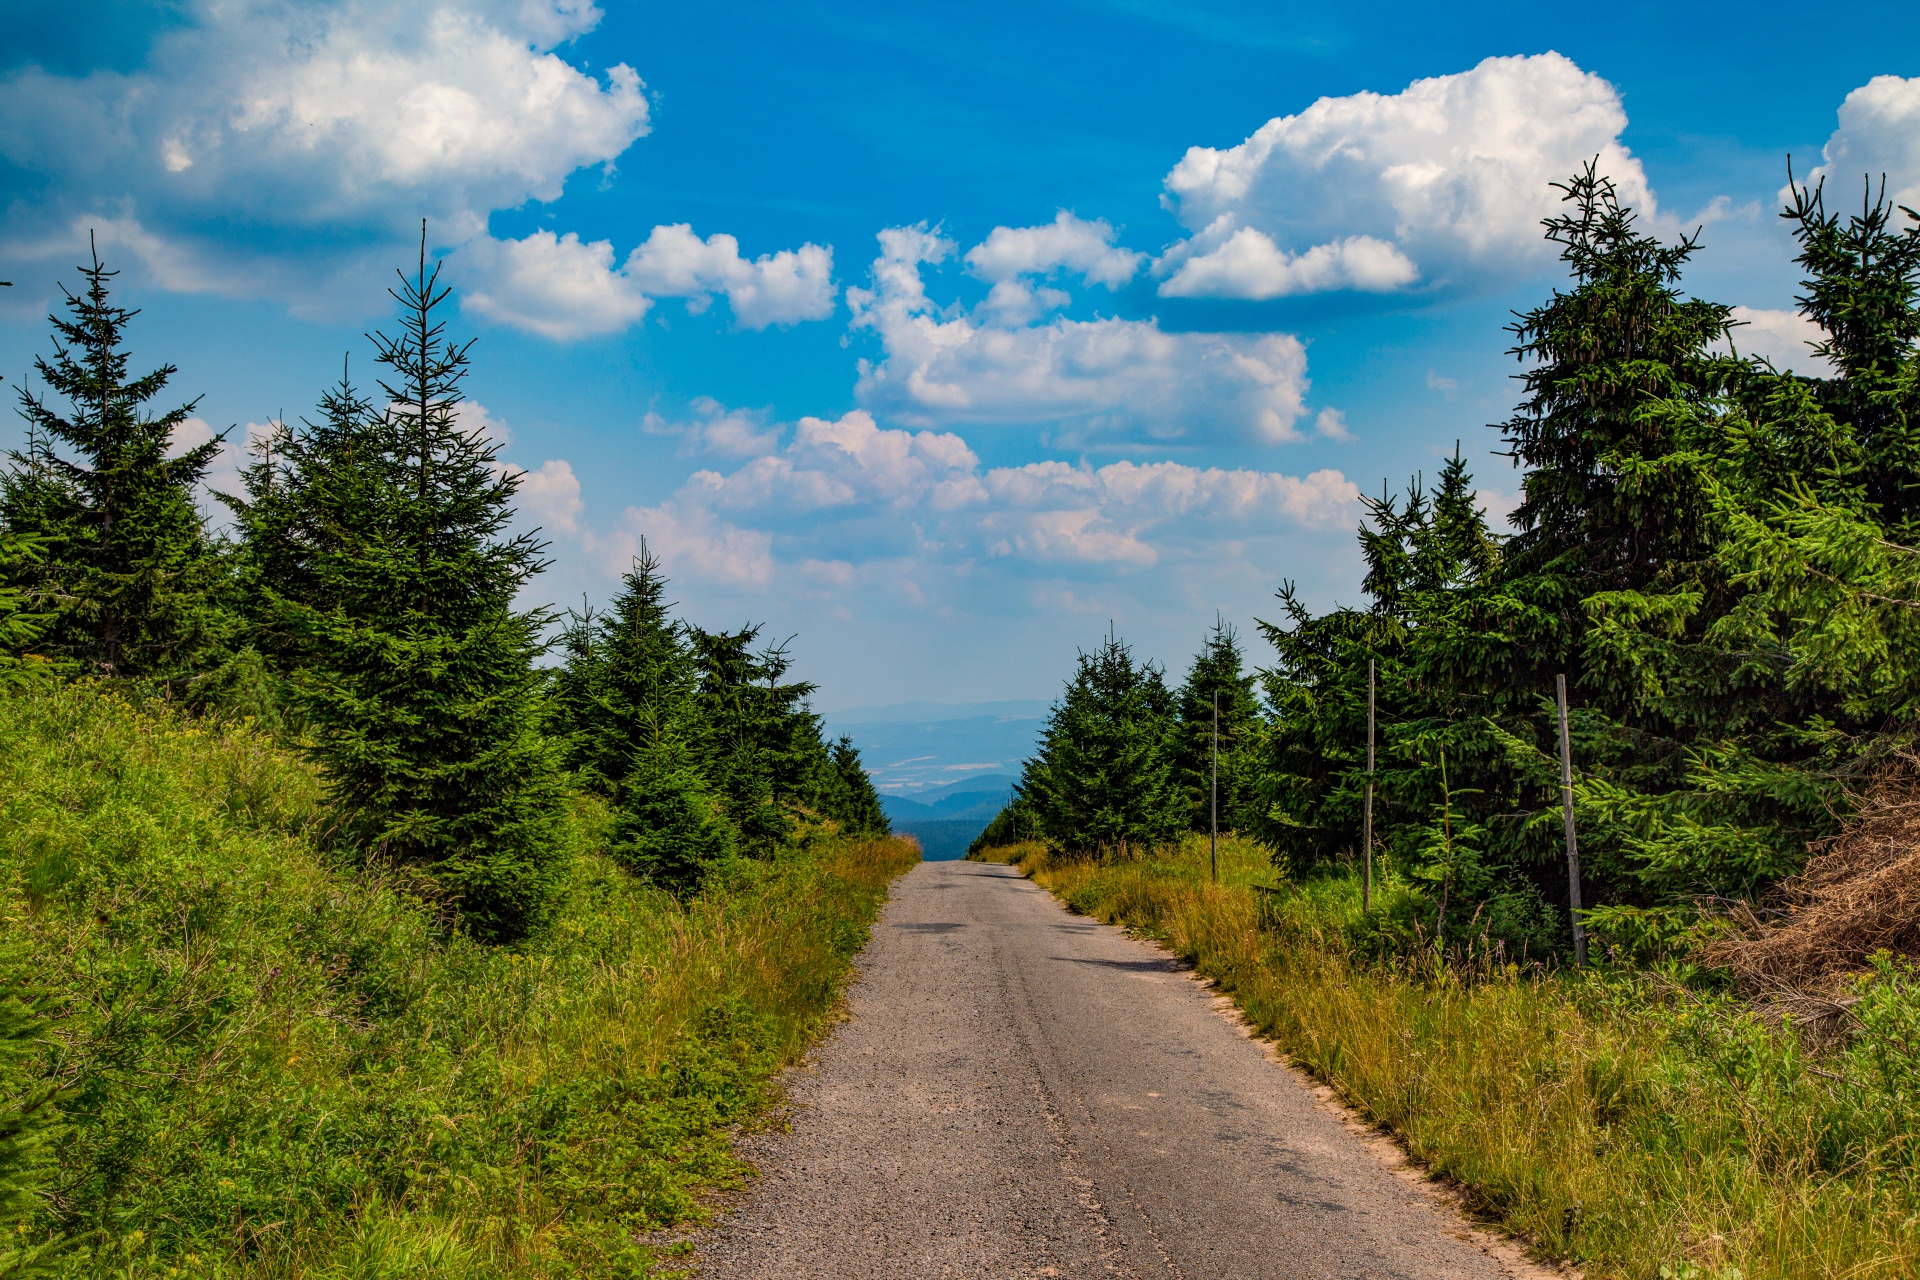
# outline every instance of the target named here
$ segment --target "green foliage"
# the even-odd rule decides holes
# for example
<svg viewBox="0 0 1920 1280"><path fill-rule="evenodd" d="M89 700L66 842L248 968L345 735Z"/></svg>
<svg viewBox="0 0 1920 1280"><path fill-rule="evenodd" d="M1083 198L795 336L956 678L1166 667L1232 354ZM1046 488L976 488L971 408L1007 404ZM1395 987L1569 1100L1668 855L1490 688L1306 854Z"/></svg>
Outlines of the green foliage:
<svg viewBox="0 0 1920 1280"><path fill-rule="evenodd" d="M734 854L738 837L682 741L673 738L640 751L616 792L616 818L609 846L610 854L635 872L676 893L695 892L710 878L726 870Z"/></svg>
<svg viewBox="0 0 1920 1280"><path fill-rule="evenodd" d="M1245 826L1253 803L1252 748L1260 717L1254 676L1246 670L1236 631L1217 618L1178 693L1174 778L1186 801L1191 828L1206 831L1210 824L1215 760L1215 709L1217 701L1219 816L1222 830Z"/></svg>
<svg viewBox="0 0 1920 1280"><path fill-rule="evenodd" d="M173 1274L644 1275L654 1263L645 1232L705 1217L705 1192L740 1182L730 1134L767 1105L773 1072L794 1061L823 1026L890 879L913 860L911 845L829 839L744 868L723 893L683 902L636 879L597 851L603 805L577 797L562 823L572 858L546 930L516 947L489 946L444 925L401 871L346 869L319 847L330 822L318 771L248 728L212 725L96 687L51 684L0 702L0 908L7 921L3 977L40 986L36 1009L0 1001L0 1184L29 1241L71 1239L61 1274L164 1278ZM62 1086L35 1140L46 1159L24 1165L10 1146L23 1105Z"/></svg>
<svg viewBox="0 0 1920 1280"><path fill-rule="evenodd" d="M51 1273L66 1242L34 1229L43 1207L41 1192L49 1171L52 1144L58 1136L58 1083L46 1080L45 1049L48 1021L44 1011L45 993L30 985L31 955L16 936L0 941L0 1277L21 1278Z"/></svg>
<svg viewBox="0 0 1920 1280"><path fill-rule="evenodd" d="M1220 847L1221 884L1212 884L1206 841L1194 839L1151 858L1115 865L1047 859L1024 845L1023 869L1077 910L1152 936L1231 994L1248 1021L1375 1124L1392 1131L1424 1165L1460 1188L1476 1212L1526 1238L1543 1258L1570 1260L1590 1275L1798 1280L1807 1276L1906 1277L1920 1243L1920 1184L1914 1179L1915 1103L1920 1097L1920 976L1906 963L1882 956L1851 992L1854 1034L1824 1052L1723 992L1689 990L1673 969L1648 976L1609 967L1579 975L1514 962L1496 946L1475 949L1471 963L1437 966L1430 954L1381 954L1374 941L1399 898L1393 881L1370 921L1361 915L1358 877L1345 868L1275 884L1273 868L1253 842L1229 837Z"/></svg>
<svg viewBox="0 0 1920 1280"><path fill-rule="evenodd" d="M876 795L849 739L828 747L821 738L818 719L804 707L812 685L782 682L789 662L783 649L752 650L760 629L715 634L692 628L672 616L659 560L644 546L607 611L571 615L561 637L568 660L557 674L548 707L548 731L567 743L571 764L582 781L608 797L616 815L611 851L631 868L677 893L693 892L725 871L737 850L770 857L811 817L824 817L848 833L885 834L888 829Z"/></svg>
<svg viewBox="0 0 1920 1280"><path fill-rule="evenodd" d="M1136 663L1128 646L1111 635L1096 652L1079 654L1077 669L1047 721L1040 752L1027 762L1018 789L1020 806L1034 817L1041 837L1053 848L1077 854L1124 857L1147 850L1187 828L1190 802L1174 781L1176 746L1173 700L1156 665Z"/></svg>
<svg viewBox="0 0 1920 1280"><path fill-rule="evenodd" d="M1376 664L1380 726L1374 832L1388 867L1427 885L1428 934L1474 921L1561 919L1544 940L1531 924L1503 940L1526 949L1567 940L1553 677L1564 672L1572 689L1576 803L1587 903L1617 921L1689 910L1702 898L1754 896L1800 865L1808 841L1833 831L1849 783L1900 742L1917 700L1907 658L1916 562L1870 494L1911 490L1900 469L1914 365L1914 233L1893 234L1881 204L1844 223L1802 189L1787 212L1801 239L1808 316L1832 324L1835 379L1799 379L1722 352L1732 330L1728 308L1680 296L1679 280L1697 242L1665 245L1640 231L1608 181L1591 167L1564 187L1570 211L1547 222L1573 283L1515 323L1526 397L1503 431L1524 476L1517 534L1505 542L1489 531L1457 451L1434 485L1370 501L1361 535L1371 606L1313 617L1283 588L1284 624L1261 624L1279 659L1263 676L1268 705L1253 829L1296 869L1357 855L1364 790L1366 669ZM1443 922L1449 892L1467 896Z"/></svg>
<svg viewBox="0 0 1920 1280"><path fill-rule="evenodd" d="M203 531L193 492L220 446L218 437L168 457L174 434L192 414L196 401L153 416L145 407L163 392L176 370L171 364L130 379L126 332L137 313L113 304L109 287L114 274L96 256L81 270L85 291L65 294L68 317L49 316L55 337L53 356L36 358L35 371L50 390L67 402L64 411L23 388L18 400L30 434L26 451L10 453L11 465L0 483L0 514L10 532L34 538L38 554L7 566L10 588L25 591L35 611L48 615L40 644L46 655L77 664L88 673L158 680L176 692L220 644L230 623L211 601L223 569Z"/></svg>
<svg viewBox="0 0 1920 1280"><path fill-rule="evenodd" d="M375 858L428 868L436 892L451 900L478 936L504 940L522 936L542 922L561 874L559 754L542 732L543 681L532 665L546 616L514 610L515 593L543 567L532 535L505 536L518 476L496 464L496 446L457 420L469 348L448 342L437 310L448 297L422 251L419 269L394 291L404 322L398 336L375 335L387 409L377 412L345 382L322 401L322 422L276 436L247 476L247 499L237 502L254 583L273 644L292 661L292 687L348 838Z"/></svg>
<svg viewBox="0 0 1920 1280"><path fill-rule="evenodd" d="M47 660L26 651L44 633L47 615L32 611L28 589L14 584L33 570L40 563L39 540L0 528L0 691L21 688L31 681L49 673Z"/></svg>
<svg viewBox="0 0 1920 1280"><path fill-rule="evenodd" d="M871 835L890 834L890 825L870 777L850 736L842 735L827 748L831 771L824 783L823 810L847 831Z"/></svg>

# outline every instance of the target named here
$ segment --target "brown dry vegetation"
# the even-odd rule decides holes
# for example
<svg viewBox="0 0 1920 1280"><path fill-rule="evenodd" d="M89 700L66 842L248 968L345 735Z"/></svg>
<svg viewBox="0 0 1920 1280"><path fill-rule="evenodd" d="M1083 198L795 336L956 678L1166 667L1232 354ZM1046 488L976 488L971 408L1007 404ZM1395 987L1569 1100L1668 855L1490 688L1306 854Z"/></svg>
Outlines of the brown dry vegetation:
<svg viewBox="0 0 1920 1280"><path fill-rule="evenodd" d="M1920 958L1920 762L1909 755L1881 774L1861 799L1855 818L1837 835L1822 844L1802 872L1780 884L1771 899L1779 914L1769 920L1745 905L1733 912L1739 933L1709 942L1703 953L1708 963L1730 969L1749 992L1766 1001L1831 1002L1877 951Z"/></svg>
<svg viewBox="0 0 1920 1280"><path fill-rule="evenodd" d="M1517 1234L1542 1258L1574 1261L1594 1280L1803 1280L1807 1277L1902 1278L1920 1274L1920 1178L1913 1143L1920 1124L1920 984L1897 967L1852 990L1854 1037L1811 1062L1795 1031L1755 1016L1743 1000L1622 968L1578 976L1537 967L1437 964L1430 952L1382 959L1360 948L1358 885L1346 875L1288 884L1277 879L1263 849L1237 837L1222 843L1222 884L1208 883L1205 840L1121 864L1052 860L1038 844L996 851L1081 912L1128 926L1169 946L1233 996L1250 1022L1439 1175L1459 1185L1471 1210Z"/></svg>

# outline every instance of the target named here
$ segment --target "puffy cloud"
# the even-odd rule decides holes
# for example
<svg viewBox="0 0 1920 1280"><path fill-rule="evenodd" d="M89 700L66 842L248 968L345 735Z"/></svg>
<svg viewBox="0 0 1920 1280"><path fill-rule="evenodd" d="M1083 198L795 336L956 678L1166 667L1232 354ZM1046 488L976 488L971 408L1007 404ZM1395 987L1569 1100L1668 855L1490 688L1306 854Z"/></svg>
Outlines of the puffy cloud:
<svg viewBox="0 0 1920 1280"><path fill-rule="evenodd" d="M1025 275L1045 276L1064 269L1078 274L1088 281L1116 289L1132 279L1146 255L1114 246L1115 231L1105 220L1085 221L1062 209L1051 224L1024 228L996 227L983 242L968 251L964 259L977 276L997 283Z"/></svg>
<svg viewBox="0 0 1920 1280"><path fill-rule="evenodd" d="M682 443L678 452L683 456L706 454L737 458L752 457L772 452L778 445L781 433L778 427L768 427L766 411L734 409L703 395L692 402L694 417L690 421L672 422L651 411L644 416L640 427L646 434L679 437Z"/></svg>
<svg viewBox="0 0 1920 1280"><path fill-rule="evenodd" d="M616 528L607 534L588 534L584 541L587 551L598 558L607 574L624 573L640 552L642 541L676 573L698 576L722 587L761 589L773 581L772 538L766 533L725 524L696 503L672 499L652 507L629 507Z"/></svg>
<svg viewBox="0 0 1920 1280"><path fill-rule="evenodd" d="M1358 489L1337 471L1323 470L1301 478L1263 471L1124 461L1097 468L1054 461L987 469L959 435L885 428L859 409L837 419L802 418L787 445L727 473L702 469L660 505L628 509L617 533L598 542L611 570L624 565L642 535L664 557L683 556L687 567L739 586L764 587L786 579L783 564L824 589L857 580L884 579L909 596L924 591L929 575L997 561L1032 571L1074 574L1138 571L1167 561L1203 560L1239 540L1343 526L1358 516Z"/></svg>
<svg viewBox="0 0 1920 1280"><path fill-rule="evenodd" d="M716 293L726 295L738 325L751 329L827 317L835 306L831 249L809 243L749 261L741 257L735 237L722 233L702 240L685 224L656 227L616 270L611 241L582 242L573 232L560 236L544 229L519 240L476 239L459 251L454 264L468 288L462 304L500 322L560 340L621 330L643 316L655 297L686 297L690 311L703 311Z"/></svg>
<svg viewBox="0 0 1920 1280"><path fill-rule="evenodd" d="M622 63L596 79L553 51L599 22L600 10L577 0L194 0L180 25L158 36L143 71L64 76L27 66L0 82L0 153L38 185L16 200L8 218L12 255L70 253L87 226L104 226L168 288L286 299L298 312L326 311L339 278L391 265L410 219L427 216L435 243L456 245L483 233L489 210L559 197L566 177L583 166L609 163L649 129L647 102L637 73Z"/></svg>
<svg viewBox="0 0 1920 1280"><path fill-rule="evenodd" d="M1411 284L1418 278L1418 269L1397 247L1367 235L1314 246L1298 256L1283 250L1263 232L1251 227L1231 228L1230 214L1216 220L1225 238L1186 257L1159 289L1162 296L1261 299L1346 289L1384 293ZM1215 239L1205 234L1192 242L1196 248Z"/></svg>
<svg viewBox="0 0 1920 1280"><path fill-rule="evenodd" d="M560 340L620 330L643 316L651 303L624 274L613 270L613 247L609 241L582 242L573 232L558 237L544 229L520 240L476 239L461 250L455 260L458 275L468 283L461 305L502 323Z"/></svg>
<svg viewBox="0 0 1920 1280"><path fill-rule="evenodd" d="M1064 290L1037 285L1036 280L1064 273L1078 274L1084 281L1115 289L1132 279L1147 255L1115 246L1115 230L1105 220L1085 221L1062 209L1051 224L1024 228L996 227L983 242L968 251L964 258L972 274L993 284L988 297L979 310L980 316L997 325L1012 328L1024 326L1072 301Z"/></svg>
<svg viewBox="0 0 1920 1280"><path fill-rule="evenodd" d="M1347 426L1344 412L1334 408L1321 409L1315 419L1315 431L1320 436L1344 441L1352 438Z"/></svg>
<svg viewBox="0 0 1920 1280"><path fill-rule="evenodd" d="M1171 333L1152 320L1055 318L1044 324L1013 328L982 322L953 308L938 308L928 297L920 266L947 259L957 246L923 226L881 232L882 253L872 267L873 288L846 291L856 327L877 332L885 353L880 363L862 362L857 392L862 404L918 427L969 422L1048 426L1065 442L1167 440L1202 436L1270 443L1294 439L1308 386L1304 346L1290 334ZM1010 252L994 262L1016 261Z"/></svg>
<svg viewBox="0 0 1920 1280"><path fill-rule="evenodd" d="M1298 114L1275 118L1233 148L1192 147L1167 176L1163 199L1194 235L1161 258L1162 295L1263 298L1336 289L1375 291L1458 283L1472 273L1506 275L1553 258L1538 223L1558 209L1559 193L1550 189L1596 155L1627 201L1648 216L1655 212L1643 169L1618 139L1628 120L1615 88L1557 53L1489 58L1467 72L1416 81L1396 95L1370 93L1320 99Z"/></svg>
<svg viewBox="0 0 1920 1280"><path fill-rule="evenodd" d="M520 478L515 497L518 510L536 521L546 530L569 536L579 533L584 507L580 484L567 459L546 460L537 470L530 471L508 463L507 472Z"/></svg>
<svg viewBox="0 0 1920 1280"><path fill-rule="evenodd" d="M1733 320L1738 322L1731 335L1732 345L1740 354L1768 359L1779 369L1816 377L1831 376L1835 370L1831 363L1813 353L1810 345L1827 341L1827 334L1819 326L1796 311L1758 309L1735 305L1731 310Z"/></svg>
<svg viewBox="0 0 1920 1280"><path fill-rule="evenodd" d="M784 250L749 261L740 256L737 239L722 232L703 240L686 224L656 227L647 240L631 253L624 271L642 291L656 297L687 297L690 309L702 309L713 294L725 292L738 324L751 329L831 316L836 293L832 280L832 249L808 243L795 250Z"/></svg>
<svg viewBox="0 0 1920 1280"><path fill-rule="evenodd" d="M1823 148L1823 163L1808 175L1810 181L1833 180L1836 197L1852 198L1853 184L1865 178L1877 185L1884 174L1894 204L1920 208L1920 77L1910 79L1885 74L1850 92L1839 109L1838 126ZM1783 201L1790 197L1790 191L1781 191Z"/></svg>

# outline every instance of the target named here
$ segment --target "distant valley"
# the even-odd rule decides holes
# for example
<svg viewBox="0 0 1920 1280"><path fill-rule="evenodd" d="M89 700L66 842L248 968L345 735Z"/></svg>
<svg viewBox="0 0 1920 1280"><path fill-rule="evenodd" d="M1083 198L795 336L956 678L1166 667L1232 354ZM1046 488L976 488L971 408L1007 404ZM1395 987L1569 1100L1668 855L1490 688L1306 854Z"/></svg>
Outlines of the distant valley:
<svg viewBox="0 0 1920 1280"><path fill-rule="evenodd" d="M956 859L1009 799L1024 760L1031 754L1045 722L1046 702L1027 701L968 704L915 703L854 709L822 717L831 736L849 735L858 747L895 831L918 839L928 860Z"/></svg>

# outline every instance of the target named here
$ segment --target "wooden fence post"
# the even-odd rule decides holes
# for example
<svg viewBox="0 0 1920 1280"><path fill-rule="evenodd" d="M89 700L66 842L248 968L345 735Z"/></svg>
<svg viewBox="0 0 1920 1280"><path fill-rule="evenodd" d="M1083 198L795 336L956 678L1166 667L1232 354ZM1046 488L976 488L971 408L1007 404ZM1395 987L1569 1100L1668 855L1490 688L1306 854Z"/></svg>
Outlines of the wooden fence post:
<svg viewBox="0 0 1920 1280"><path fill-rule="evenodd" d="M1574 813L1566 677L1563 673L1556 675L1561 763L1563 812L1569 881L1570 908L1576 967L1584 968L1586 961L1586 939L1580 915L1582 910L1581 885Z"/></svg>
<svg viewBox="0 0 1920 1280"><path fill-rule="evenodd" d="M1372 828L1375 763L1375 661L1370 657L1369 666L1367 734L1367 776L1363 825L1364 868L1363 875L1363 914L1370 914L1370 905L1372 881Z"/></svg>

